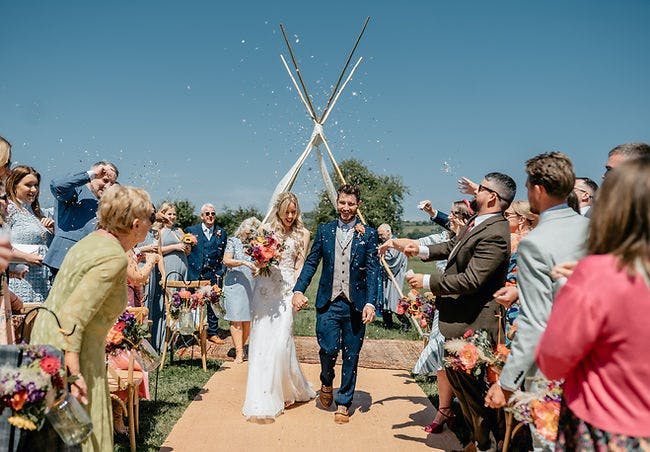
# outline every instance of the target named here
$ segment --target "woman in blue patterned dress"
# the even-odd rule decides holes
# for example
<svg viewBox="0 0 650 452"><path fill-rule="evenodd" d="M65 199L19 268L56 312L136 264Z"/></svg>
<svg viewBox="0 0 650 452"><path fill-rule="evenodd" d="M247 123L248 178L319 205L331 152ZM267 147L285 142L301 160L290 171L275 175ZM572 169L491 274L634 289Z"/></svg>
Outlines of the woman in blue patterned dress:
<svg viewBox="0 0 650 452"><path fill-rule="evenodd" d="M54 224L53 220L42 213L38 200L41 176L34 168L20 165L12 170L6 182L6 191L9 199L6 222L11 231L12 241L13 246L22 251L26 251L37 255L38 262L31 260L26 260L31 266L26 278L36 293L40 295L43 299L47 298L50 288L50 273L48 268L39 264L52 241ZM8 286L12 289L12 280ZM22 300L27 301L40 301L38 300Z"/></svg>
<svg viewBox="0 0 650 452"><path fill-rule="evenodd" d="M248 339L250 331L250 301L253 295L253 276L257 270L250 256L245 253L243 244L248 242L261 224L257 218L251 217L243 221L235 233L233 238L229 236L224 254L223 261L228 270L225 276L223 288L224 292L224 300L226 313L224 318L230 322L230 330L236 352L235 363L242 363L244 359L244 345Z"/></svg>

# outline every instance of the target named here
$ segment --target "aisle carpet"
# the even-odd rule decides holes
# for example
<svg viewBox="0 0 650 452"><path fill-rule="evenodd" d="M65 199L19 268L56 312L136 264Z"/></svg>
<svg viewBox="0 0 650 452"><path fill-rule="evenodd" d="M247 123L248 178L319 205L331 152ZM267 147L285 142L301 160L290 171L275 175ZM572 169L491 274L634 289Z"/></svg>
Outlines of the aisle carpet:
<svg viewBox="0 0 650 452"><path fill-rule="evenodd" d="M359 367L375 369L389 369L410 371L417 360L423 347L422 341L391 340L373 340L365 339L360 356ZM301 363L319 364L318 352L319 348L315 337L296 336L295 339L297 355ZM233 346L230 336L224 338L226 344L215 344L208 342L207 354L209 358L223 360L233 360L228 356L228 352ZM197 345L190 347L185 347L178 349L177 357L200 356L200 349ZM341 364L340 356L337 364Z"/></svg>
<svg viewBox="0 0 650 452"><path fill-rule="evenodd" d="M427 435L421 427L433 419L435 410L417 383L405 371L360 368L349 424L341 425L333 423L333 409L325 410L315 400L292 407L270 424L259 424L246 421L241 414L245 393L248 365L226 362L212 377L201 392L188 407L162 446L161 451L344 451L412 451L416 450L447 451L461 447L453 433L446 429L440 435ZM313 383L318 381L319 366L315 364L302 364L302 368L308 380ZM337 384L341 367L336 366Z"/></svg>

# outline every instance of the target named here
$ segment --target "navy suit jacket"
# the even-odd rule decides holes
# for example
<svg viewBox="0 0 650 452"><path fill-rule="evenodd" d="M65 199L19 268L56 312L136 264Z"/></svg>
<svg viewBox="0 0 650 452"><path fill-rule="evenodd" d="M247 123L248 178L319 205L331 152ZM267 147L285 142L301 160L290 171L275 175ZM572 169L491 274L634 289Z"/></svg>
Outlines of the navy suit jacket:
<svg viewBox="0 0 650 452"><path fill-rule="evenodd" d="M202 222L188 227L184 232L194 234L198 239L197 245L193 246L188 258L188 280L198 280L202 275L204 278L208 275L213 284L216 283L216 276L223 276L225 272L225 268L222 262L227 240L226 230L215 224L213 233L209 242L206 238L202 228Z"/></svg>
<svg viewBox="0 0 650 452"><path fill-rule="evenodd" d="M50 189L57 202L55 206L55 234L44 260L44 264L55 269L59 269L68 250L88 234L96 229L97 217L98 199L86 184L90 182L89 174L85 171L79 173L52 180L50 184Z"/></svg>
<svg viewBox="0 0 650 452"><path fill-rule="evenodd" d="M354 306L358 311L362 311L367 303L376 305L379 263L377 255L377 230L365 225L365 233L354 231L351 247L351 253L349 275L349 295ZM305 261L303 268L293 290L304 293L309 285L321 259L323 263L321 276L315 304L316 308L321 308L327 305L332 299L332 291L335 251L336 231L338 220L319 225L311 250Z"/></svg>

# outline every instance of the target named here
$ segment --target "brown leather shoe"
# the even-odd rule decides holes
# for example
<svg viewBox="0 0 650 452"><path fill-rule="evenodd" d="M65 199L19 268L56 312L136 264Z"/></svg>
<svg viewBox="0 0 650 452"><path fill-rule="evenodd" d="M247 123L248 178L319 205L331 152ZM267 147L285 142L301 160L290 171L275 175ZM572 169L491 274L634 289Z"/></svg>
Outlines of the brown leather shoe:
<svg viewBox="0 0 650 452"><path fill-rule="evenodd" d="M216 335L209 337L207 340L213 343L218 344L225 344L225 341L218 336Z"/></svg>
<svg viewBox="0 0 650 452"><path fill-rule="evenodd" d="M321 385L321 388L319 394L319 399L323 407L327 408L331 406L333 402L333 388L334 387L330 386Z"/></svg>
<svg viewBox="0 0 650 452"><path fill-rule="evenodd" d="M344 424L349 422L349 412L348 408L342 405L338 405L336 413L335 411L334 420L334 422L338 424Z"/></svg>

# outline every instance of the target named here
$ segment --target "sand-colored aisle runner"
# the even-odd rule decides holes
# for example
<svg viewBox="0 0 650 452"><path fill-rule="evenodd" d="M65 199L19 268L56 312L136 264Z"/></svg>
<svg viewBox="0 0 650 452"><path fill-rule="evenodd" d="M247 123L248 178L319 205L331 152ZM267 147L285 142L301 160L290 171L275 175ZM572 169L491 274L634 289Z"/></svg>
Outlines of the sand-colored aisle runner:
<svg viewBox="0 0 650 452"><path fill-rule="evenodd" d="M352 408L354 412L348 425L338 425L333 422L333 407L328 411L322 409L313 401L290 408L273 423L263 425L247 422L241 414L247 377L247 364L224 363L193 402L188 407L162 446L161 451L309 451L313 450L372 451L378 450L405 451L419 450L446 451L461 448L455 435L447 429L440 435L427 435L421 427L433 419L436 410L416 382L404 371L359 368L357 387ZM319 366L315 364L300 364L314 389L318 389ZM337 366L335 386L340 376L340 366Z"/></svg>

